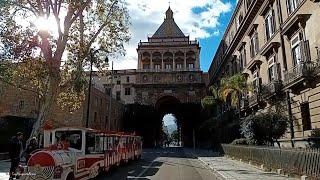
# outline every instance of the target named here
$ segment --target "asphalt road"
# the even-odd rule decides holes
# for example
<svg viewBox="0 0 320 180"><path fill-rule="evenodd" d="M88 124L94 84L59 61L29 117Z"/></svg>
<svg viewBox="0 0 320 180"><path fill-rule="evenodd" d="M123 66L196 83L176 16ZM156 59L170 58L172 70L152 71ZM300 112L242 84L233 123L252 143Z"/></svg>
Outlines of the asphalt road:
<svg viewBox="0 0 320 180"><path fill-rule="evenodd" d="M95 179L101 180L105 179L118 180L128 179L151 180L214 180L218 179L210 169L205 167L200 161L193 157L185 154L182 148L160 148L156 149L144 149L143 155L141 160L137 161L130 162L129 164L116 168L105 174Z"/></svg>

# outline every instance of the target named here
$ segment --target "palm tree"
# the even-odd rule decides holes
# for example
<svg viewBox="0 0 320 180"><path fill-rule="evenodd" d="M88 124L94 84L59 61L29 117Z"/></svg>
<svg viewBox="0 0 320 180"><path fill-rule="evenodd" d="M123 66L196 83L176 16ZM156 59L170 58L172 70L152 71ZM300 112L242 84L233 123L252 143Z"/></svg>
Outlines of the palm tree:
<svg viewBox="0 0 320 180"><path fill-rule="evenodd" d="M209 91L210 95L205 97L201 100L201 104L204 109L206 109L210 110L215 109L218 104L220 104L221 100L220 92L218 87L214 85L213 85L209 87Z"/></svg>
<svg viewBox="0 0 320 180"><path fill-rule="evenodd" d="M229 77L223 78L221 79L220 88L220 92L222 99L223 99L225 103L230 96L231 104L233 106L238 106L239 112L239 118L240 118L241 98L242 94L247 92L250 91L251 91L251 85L250 87L247 83L246 77L243 74L239 73Z"/></svg>

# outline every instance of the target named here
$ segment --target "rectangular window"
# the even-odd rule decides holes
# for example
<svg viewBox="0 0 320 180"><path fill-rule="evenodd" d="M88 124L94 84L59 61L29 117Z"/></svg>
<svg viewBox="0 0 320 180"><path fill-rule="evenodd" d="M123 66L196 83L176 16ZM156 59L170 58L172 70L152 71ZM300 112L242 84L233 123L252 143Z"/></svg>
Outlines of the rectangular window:
<svg viewBox="0 0 320 180"><path fill-rule="evenodd" d="M23 100L22 99L19 103L19 108L20 110L24 108L25 104L25 101Z"/></svg>
<svg viewBox="0 0 320 180"><path fill-rule="evenodd" d="M129 83L130 81L130 77L128 75L126 78L126 82Z"/></svg>
<svg viewBox="0 0 320 180"><path fill-rule="evenodd" d="M117 80L117 85L120 85L121 83L121 81L119 80Z"/></svg>
<svg viewBox="0 0 320 180"><path fill-rule="evenodd" d="M260 82L258 70L256 70L253 74L253 86L254 90L256 93L259 92L260 84Z"/></svg>
<svg viewBox="0 0 320 180"><path fill-rule="evenodd" d="M97 108L98 104L98 100L99 102L98 97L96 97L95 100L95 105Z"/></svg>
<svg viewBox="0 0 320 180"><path fill-rule="evenodd" d="M275 58L274 56L272 57L268 60L268 69L269 81L271 82L275 80L276 80L276 71L275 67L276 69Z"/></svg>
<svg viewBox="0 0 320 180"><path fill-rule="evenodd" d="M182 69L182 65L183 64L180 63L176 64L176 69Z"/></svg>
<svg viewBox="0 0 320 180"><path fill-rule="evenodd" d="M131 95L131 88L125 88L125 95Z"/></svg>
<svg viewBox="0 0 320 180"><path fill-rule="evenodd" d="M165 69L171 69L171 64L165 64Z"/></svg>
<svg viewBox="0 0 320 180"><path fill-rule="evenodd" d="M161 69L161 65L159 64L155 64L154 67L154 69Z"/></svg>
<svg viewBox="0 0 320 180"><path fill-rule="evenodd" d="M275 25L274 16L274 12L275 11L271 10L266 14L265 19L265 25L266 37L268 41L271 37L272 37L275 32Z"/></svg>
<svg viewBox="0 0 320 180"><path fill-rule="evenodd" d="M259 48L258 38L258 34L259 33L255 32L254 33L251 37L250 41L250 45L251 57L253 57L258 54Z"/></svg>
<svg viewBox="0 0 320 180"><path fill-rule="evenodd" d="M309 130L311 130L311 121L310 112L309 103L307 102L303 102L305 103L301 103L300 106L301 112L301 116L302 120L303 128L304 131Z"/></svg>
<svg viewBox="0 0 320 180"><path fill-rule="evenodd" d="M97 120L97 112L94 112L94 122L98 121Z"/></svg>
<svg viewBox="0 0 320 180"><path fill-rule="evenodd" d="M121 91L117 91L116 94L116 100L119 100L117 101L121 100Z"/></svg>
<svg viewBox="0 0 320 180"><path fill-rule="evenodd" d="M106 94L110 96L111 88L106 88L105 91L106 89Z"/></svg>
<svg viewBox="0 0 320 180"><path fill-rule="evenodd" d="M193 63L189 63L188 65L188 69L194 69L194 64Z"/></svg>
<svg viewBox="0 0 320 180"><path fill-rule="evenodd" d="M150 65L148 64L143 64L143 69L150 69Z"/></svg>
<svg viewBox="0 0 320 180"><path fill-rule="evenodd" d="M293 61L294 65L295 65L299 64L302 60L301 50L302 46L302 40L301 42L302 37L301 33L298 33L298 34L294 36L291 40L291 48Z"/></svg>
<svg viewBox="0 0 320 180"><path fill-rule="evenodd" d="M246 51L244 46L240 51L240 58L239 56L240 60L240 66L241 70L245 68L246 64Z"/></svg>
<svg viewBox="0 0 320 180"><path fill-rule="evenodd" d="M295 11L298 7L301 1L302 0L287 0L287 10L289 15Z"/></svg>

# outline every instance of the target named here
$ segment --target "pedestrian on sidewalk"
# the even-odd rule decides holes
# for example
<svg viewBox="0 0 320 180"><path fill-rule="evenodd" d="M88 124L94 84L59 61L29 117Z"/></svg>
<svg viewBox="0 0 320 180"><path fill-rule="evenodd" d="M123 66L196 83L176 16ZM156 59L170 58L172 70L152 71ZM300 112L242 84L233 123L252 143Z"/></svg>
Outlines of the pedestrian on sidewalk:
<svg viewBox="0 0 320 180"><path fill-rule="evenodd" d="M31 138L27 146L25 151L26 153L26 163L27 163L31 155L31 153L37 149L38 149L38 145L36 137L32 137L34 138Z"/></svg>
<svg viewBox="0 0 320 180"><path fill-rule="evenodd" d="M12 179L16 177L16 171L18 167L23 150L23 146L22 141L23 137L23 133L19 132L17 132L16 135L11 138L9 142L9 154L11 162L10 173L10 179Z"/></svg>

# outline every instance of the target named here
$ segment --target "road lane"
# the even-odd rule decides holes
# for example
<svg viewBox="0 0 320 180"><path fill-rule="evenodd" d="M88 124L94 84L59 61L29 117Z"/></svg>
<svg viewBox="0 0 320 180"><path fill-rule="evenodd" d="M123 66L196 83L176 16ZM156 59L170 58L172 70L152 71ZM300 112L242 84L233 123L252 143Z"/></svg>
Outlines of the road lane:
<svg viewBox="0 0 320 180"><path fill-rule="evenodd" d="M141 161L132 162L127 165L117 168L96 179L109 179L116 180L129 179L148 180L146 179L155 180L213 180L218 179L214 174L211 169L206 167L197 159L184 153L183 148L159 148L155 149L145 149Z"/></svg>

